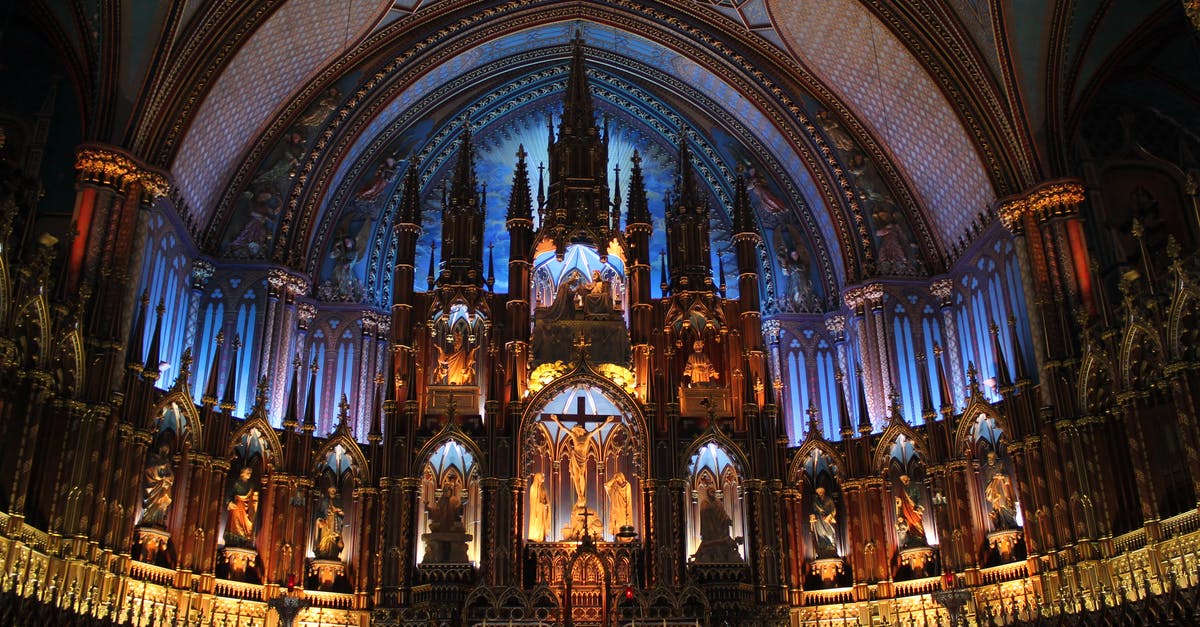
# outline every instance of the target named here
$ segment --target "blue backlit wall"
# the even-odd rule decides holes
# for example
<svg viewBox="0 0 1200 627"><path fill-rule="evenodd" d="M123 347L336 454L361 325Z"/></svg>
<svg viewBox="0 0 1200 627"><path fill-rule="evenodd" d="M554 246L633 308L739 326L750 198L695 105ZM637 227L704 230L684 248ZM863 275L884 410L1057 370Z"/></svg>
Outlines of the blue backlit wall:
<svg viewBox="0 0 1200 627"><path fill-rule="evenodd" d="M144 349L149 347L156 326L157 316L155 310L161 302L164 308L161 325L162 330L159 359L166 364L156 384L160 389L167 389L173 384L182 353L186 346L185 333L187 321L189 294L187 283L189 264L188 256L183 250L177 235L161 212L153 212L149 219L145 260L143 264L142 289L149 297L149 306L142 344ZM138 359L146 359L144 353Z"/></svg>

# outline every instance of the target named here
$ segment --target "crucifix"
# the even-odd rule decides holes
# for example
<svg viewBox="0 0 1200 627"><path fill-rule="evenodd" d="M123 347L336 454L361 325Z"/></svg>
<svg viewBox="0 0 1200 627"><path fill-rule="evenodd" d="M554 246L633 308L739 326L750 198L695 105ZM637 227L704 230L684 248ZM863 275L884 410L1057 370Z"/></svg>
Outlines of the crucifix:
<svg viewBox="0 0 1200 627"><path fill-rule="evenodd" d="M586 413L585 398L581 395L576 398L576 413L563 415L574 419L575 425L569 428L561 422L559 416L554 414L545 414L544 417L553 422L571 438L570 446L569 471L576 498L575 508L586 508L587 494L587 464L592 436L611 423L619 421L620 416L594 416ZM584 425L589 422L602 422L599 425L589 430Z"/></svg>
<svg viewBox="0 0 1200 627"><path fill-rule="evenodd" d="M586 538L590 537L588 522L589 517L594 515L588 509L584 508L579 516L583 519L583 536Z"/></svg>

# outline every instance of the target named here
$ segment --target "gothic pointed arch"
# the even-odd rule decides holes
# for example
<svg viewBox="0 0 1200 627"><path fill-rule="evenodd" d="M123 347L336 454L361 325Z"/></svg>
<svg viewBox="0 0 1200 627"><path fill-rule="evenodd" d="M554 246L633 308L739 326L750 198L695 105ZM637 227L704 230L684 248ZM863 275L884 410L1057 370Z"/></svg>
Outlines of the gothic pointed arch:
<svg viewBox="0 0 1200 627"><path fill-rule="evenodd" d="M1179 280L1179 286L1172 300L1167 334L1171 361L1200 361L1200 289L1188 278Z"/></svg>
<svg viewBox="0 0 1200 627"><path fill-rule="evenodd" d="M85 379L86 362L84 357L83 338L78 328L72 327L59 335L55 344L53 363L60 394L74 398L80 391L80 385Z"/></svg>
<svg viewBox="0 0 1200 627"><path fill-rule="evenodd" d="M48 306L44 296L40 294L23 302L14 317L14 336L17 340L20 362L27 366L40 369L47 367L47 356L52 348L51 342L53 326L50 319Z"/></svg>
<svg viewBox="0 0 1200 627"><path fill-rule="evenodd" d="M258 441L263 454L264 471L273 471L283 460L283 449L277 433L264 414L256 415L252 414L248 419L239 426L229 438L225 453L225 458L232 458L237 454L236 448L248 438L252 438Z"/></svg>
<svg viewBox="0 0 1200 627"><path fill-rule="evenodd" d="M1129 391L1147 391L1158 383L1156 374L1160 373L1167 355L1164 349L1162 337L1146 323L1139 320L1132 320L1125 328L1120 345L1120 372L1122 388Z"/></svg>
<svg viewBox="0 0 1200 627"><path fill-rule="evenodd" d="M203 425L190 393L186 387L176 388L165 395L151 408L151 419L154 425L161 427L163 421L167 412L177 412L182 415L185 428L183 432L178 434L182 443L186 445L192 452L202 452L205 440L203 432Z"/></svg>
<svg viewBox="0 0 1200 627"><path fill-rule="evenodd" d="M787 476L792 483L798 483L804 473L802 467L805 461L815 452L828 456L832 466L836 471L836 475L840 477L845 467L843 461L842 456L832 444L825 440L809 438L804 441L791 457L788 465Z"/></svg>
<svg viewBox="0 0 1200 627"><path fill-rule="evenodd" d="M313 472L318 472L328 456L340 446L351 461L350 470L358 484L368 484L372 479L369 463L361 448L346 428L340 427L329 437L314 456Z"/></svg>
<svg viewBox="0 0 1200 627"><path fill-rule="evenodd" d="M901 421L892 421L880 435L873 453L874 467L886 475L894 447L898 437L903 436L920 456L924 457L928 451L926 439L905 422Z"/></svg>
<svg viewBox="0 0 1200 627"><path fill-rule="evenodd" d="M980 395L974 394L961 415L955 433L954 446L971 446L972 432L980 416L986 416L1000 426L1002 433L1009 433L1008 418Z"/></svg>
<svg viewBox="0 0 1200 627"><path fill-rule="evenodd" d="M1115 407L1117 393L1123 382L1113 375L1116 371L1107 350L1096 346L1089 346L1079 370L1077 389L1077 401L1079 409L1089 416L1098 416Z"/></svg>

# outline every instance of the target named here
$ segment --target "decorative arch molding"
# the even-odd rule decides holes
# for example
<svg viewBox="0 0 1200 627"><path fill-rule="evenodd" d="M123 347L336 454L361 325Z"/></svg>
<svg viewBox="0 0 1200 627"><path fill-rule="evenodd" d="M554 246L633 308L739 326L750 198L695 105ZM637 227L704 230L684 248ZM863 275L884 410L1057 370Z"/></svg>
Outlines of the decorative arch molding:
<svg viewBox="0 0 1200 627"><path fill-rule="evenodd" d="M74 325L59 336L53 348L56 366L60 373L55 379L60 389L60 393L71 398L77 397L81 383L86 380L86 361L82 335L78 327Z"/></svg>
<svg viewBox="0 0 1200 627"><path fill-rule="evenodd" d="M1109 400L1115 399L1115 392L1120 390L1113 390L1113 386L1119 385L1124 382L1116 380L1114 373L1118 371L1115 367L1107 351L1090 346L1085 355L1078 375L1077 398L1078 408L1086 414L1092 413L1092 408L1096 403L1098 398L1090 392L1106 389L1110 391Z"/></svg>
<svg viewBox="0 0 1200 627"><path fill-rule="evenodd" d="M648 424L637 400L625 390L596 370L583 358L571 371L552 381L537 391L527 403L522 415L518 441L524 442L533 435L533 430L550 401L562 393L581 384L590 386L598 390L615 405L629 421L630 430L635 443L633 450L633 468L646 473L649 468L647 456L649 451ZM522 447L517 468L524 469L529 460L528 447Z"/></svg>
<svg viewBox="0 0 1200 627"><path fill-rule="evenodd" d="M1008 433L1011 433L1008 418L999 412L977 392L972 394L969 403L962 413L955 434L955 439L952 445L952 453L956 445L969 445L971 438L971 432L978 416L982 413L992 419L1006 437Z"/></svg>
<svg viewBox="0 0 1200 627"><path fill-rule="evenodd" d="M352 461L350 472L358 485L370 485L373 478L365 455L359 446L343 423L342 427L335 431L318 451L315 456L312 471L314 475L318 475L330 452L340 445L350 457Z"/></svg>
<svg viewBox="0 0 1200 627"><path fill-rule="evenodd" d="M1127 325L1120 344L1120 383L1122 388L1129 391L1144 391L1137 389L1134 379L1134 370L1135 362L1138 358L1136 353L1148 345L1152 352L1157 358L1156 367L1161 368L1164 364L1168 354L1164 349L1162 337L1141 320L1134 320Z"/></svg>
<svg viewBox="0 0 1200 627"><path fill-rule="evenodd" d="M904 435L907 440L912 443L915 454L923 460L928 459L928 446L924 437L920 435L907 424L902 421L893 421L880 435L872 456L876 469L886 478L891 458L891 450L899 435Z"/></svg>
<svg viewBox="0 0 1200 627"><path fill-rule="evenodd" d="M231 436L226 447L224 458L228 459L233 458L236 454L235 448L244 436L250 434L256 427L260 435L260 442L263 446L264 460L264 472L268 472L277 468L283 461L283 449L277 433L263 414L256 413L246 420Z"/></svg>
<svg viewBox="0 0 1200 627"><path fill-rule="evenodd" d="M179 434L188 444L192 452L202 454L205 442L202 423L190 392L185 385L177 387L169 392L152 407L151 414L156 424L161 421L162 414L174 404L178 411L182 413L187 423L186 433Z"/></svg>
<svg viewBox="0 0 1200 627"><path fill-rule="evenodd" d="M679 458L681 465L679 469L681 476L688 476L692 473L689 467L702 448L711 443L722 449L728 454L738 477L745 479L752 478L751 467L744 449L718 429L711 427L690 443Z"/></svg>
<svg viewBox="0 0 1200 627"><path fill-rule="evenodd" d="M787 475L788 481L793 484L800 484L804 476L804 463L814 452L818 452L829 457L835 470L834 476L840 481L844 473L844 461L835 447L825 440L809 438L805 440L792 456L788 466Z"/></svg>
<svg viewBox="0 0 1200 627"><path fill-rule="evenodd" d="M1200 290L1188 278L1180 278L1169 314L1169 322L1167 331L1168 343L1171 349L1170 356L1173 361L1186 361L1195 359L1197 355L1187 354L1188 350L1196 351L1200 346L1194 345L1188 345L1184 333L1189 332L1193 334L1198 333L1193 325L1200 317ZM1193 316L1193 323L1189 324L1185 319L1188 315ZM1192 339L1193 344L1197 341Z"/></svg>
<svg viewBox="0 0 1200 627"><path fill-rule="evenodd" d="M454 442L466 449L473 458L475 464L478 468L480 476L487 476L485 469L485 463L486 457L484 453L473 440L459 429L456 424L446 424L443 430L428 441L414 454L413 458L415 462L414 467L420 468L444 445L449 442Z"/></svg>

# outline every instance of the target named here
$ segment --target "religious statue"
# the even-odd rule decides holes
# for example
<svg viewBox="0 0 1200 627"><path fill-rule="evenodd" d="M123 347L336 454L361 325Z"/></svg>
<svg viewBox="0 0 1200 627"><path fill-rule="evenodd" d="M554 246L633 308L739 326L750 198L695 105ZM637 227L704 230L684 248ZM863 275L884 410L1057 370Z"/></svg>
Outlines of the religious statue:
<svg viewBox="0 0 1200 627"><path fill-rule="evenodd" d="M809 522L813 535L816 554L818 558L837 557L836 541L837 537L837 511L836 504L832 496L828 495L825 486L818 486L815 490Z"/></svg>
<svg viewBox="0 0 1200 627"><path fill-rule="evenodd" d="M434 490L434 499L427 505L428 531L421 536L425 544L425 552L422 564L462 564L470 561L468 543L473 538L467 531L463 521L464 511L463 479L457 472L449 472L443 477L440 487Z"/></svg>
<svg viewBox="0 0 1200 627"><path fill-rule="evenodd" d="M987 453L987 463L983 472L985 480L984 496L991 509L989 516L996 531L1014 529L1018 527L1016 516L1016 496L1011 480L998 460L997 455L993 450Z"/></svg>
<svg viewBox="0 0 1200 627"><path fill-rule="evenodd" d="M586 429L580 421L569 429L559 421L558 417L550 414L549 418L561 429L567 432L570 442L569 473L576 497L575 508L586 508L587 496L587 463L589 455L589 448L592 436L608 425L619 420L619 416L610 416L600 425L590 430Z"/></svg>
<svg viewBox="0 0 1200 627"><path fill-rule="evenodd" d="M901 546L905 548L921 547L926 546L927 542L925 538L923 516L925 509L922 502L921 486L912 483L908 474L902 474L899 478L900 483L898 494L895 498L895 504L897 523L897 530Z"/></svg>
<svg viewBox="0 0 1200 627"><path fill-rule="evenodd" d="M475 381L475 358L478 347L467 347L462 331L453 331L452 348L448 353L439 342L437 348L439 353L438 364L435 375L437 381L450 385L472 385Z"/></svg>
<svg viewBox="0 0 1200 627"><path fill-rule="evenodd" d="M344 545L342 538L344 511L338 504L339 497L338 490L335 486L329 486L326 496L322 498L316 523L315 554L318 559L338 559Z"/></svg>
<svg viewBox="0 0 1200 627"><path fill-rule="evenodd" d="M234 481L227 505L229 516L224 538L227 546L251 548L254 546L254 529L258 500L258 493L253 483L253 469L249 466L245 466L240 470L238 478Z"/></svg>
<svg viewBox="0 0 1200 627"><path fill-rule="evenodd" d="M440 490L441 494L429 510L429 528L431 532L460 532L465 530L463 523L463 509L460 480L457 474L451 472L443 480Z"/></svg>
<svg viewBox="0 0 1200 627"><path fill-rule="evenodd" d="M693 352L689 355L683 372L683 376L689 387L705 387L719 378L719 374L704 351L704 341L696 340L693 344Z"/></svg>
<svg viewBox="0 0 1200 627"><path fill-rule="evenodd" d="M580 274L573 269L559 285L552 304L546 309L545 320L550 321L571 320L576 319L577 313L583 310L583 298L579 292L585 289L582 285Z"/></svg>
<svg viewBox="0 0 1200 627"><path fill-rule="evenodd" d="M715 486L708 484L702 488L699 515L701 541L694 556L695 562L706 563L734 563L742 561L737 545L731 534L732 520L726 511L724 504L717 494Z"/></svg>
<svg viewBox="0 0 1200 627"><path fill-rule="evenodd" d="M168 509L172 501L172 490L174 478L170 450L167 444L163 443L156 452L150 455L144 473L143 513L140 524L144 525L165 527Z"/></svg>
<svg viewBox="0 0 1200 627"><path fill-rule="evenodd" d="M632 511L631 507L632 497L630 484L622 472L617 471L611 479L604 484L609 503L609 532L615 536L620 532L622 527L632 527Z"/></svg>
<svg viewBox="0 0 1200 627"><path fill-rule="evenodd" d="M587 287L583 300L585 314L592 316L610 317L614 311L611 281L603 278L599 270L593 270L592 275L592 281Z"/></svg>
<svg viewBox="0 0 1200 627"><path fill-rule="evenodd" d="M551 523L550 518L550 505L549 496L545 483L545 473L538 472L533 474L530 484L529 492L530 512L528 539L533 541L544 542L549 532Z"/></svg>

